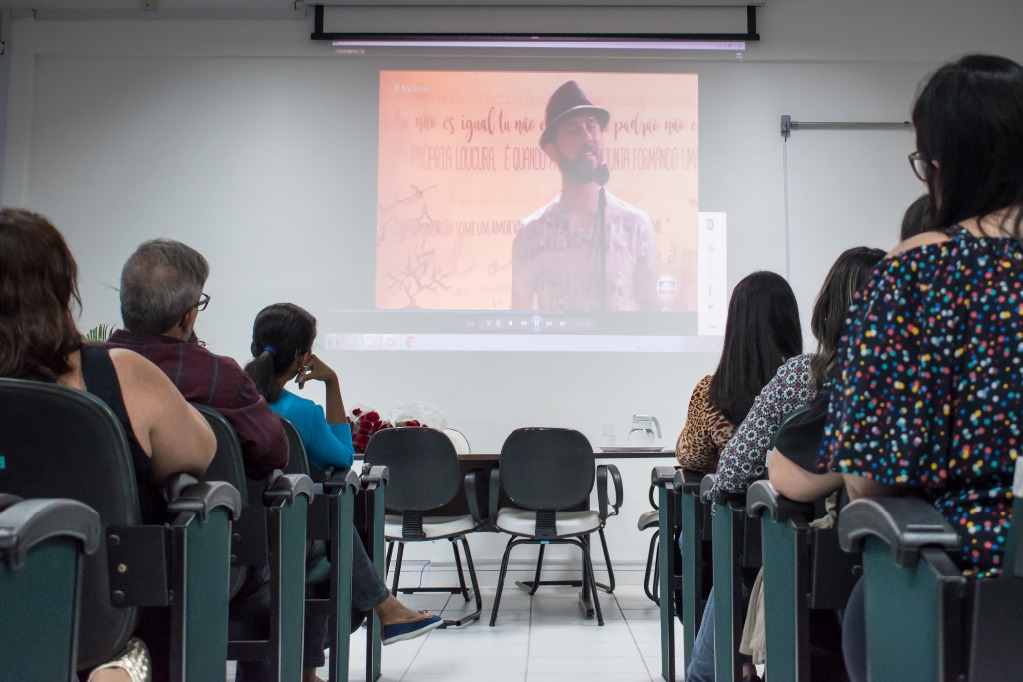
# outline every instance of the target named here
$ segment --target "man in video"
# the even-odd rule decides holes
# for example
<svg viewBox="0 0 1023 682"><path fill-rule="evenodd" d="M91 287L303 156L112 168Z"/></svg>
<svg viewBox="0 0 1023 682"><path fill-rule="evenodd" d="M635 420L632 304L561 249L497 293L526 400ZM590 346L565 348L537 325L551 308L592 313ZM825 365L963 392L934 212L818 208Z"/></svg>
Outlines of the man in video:
<svg viewBox="0 0 1023 682"><path fill-rule="evenodd" d="M604 190L609 174L603 159L603 132L610 118L609 111L593 105L574 80L561 85L548 100L540 146L562 172L561 194L523 221L513 241L512 270L512 310L600 311L658 310L658 293L659 259L654 232L648 215Z"/></svg>

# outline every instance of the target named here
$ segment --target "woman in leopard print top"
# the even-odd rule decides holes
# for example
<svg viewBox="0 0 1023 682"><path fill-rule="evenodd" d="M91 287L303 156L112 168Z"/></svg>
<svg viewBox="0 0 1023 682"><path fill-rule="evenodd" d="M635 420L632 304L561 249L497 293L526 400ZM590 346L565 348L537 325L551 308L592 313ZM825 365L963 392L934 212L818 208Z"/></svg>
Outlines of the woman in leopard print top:
<svg viewBox="0 0 1023 682"><path fill-rule="evenodd" d="M744 419L756 396L786 358L799 354L801 350L801 334L796 300L790 286L779 274L759 270L740 281L733 291L730 300L721 359L714 375L705 376L695 387L689 405L686 423L676 443L676 457L681 467L707 473L714 471L719 457L735 426Z"/></svg>

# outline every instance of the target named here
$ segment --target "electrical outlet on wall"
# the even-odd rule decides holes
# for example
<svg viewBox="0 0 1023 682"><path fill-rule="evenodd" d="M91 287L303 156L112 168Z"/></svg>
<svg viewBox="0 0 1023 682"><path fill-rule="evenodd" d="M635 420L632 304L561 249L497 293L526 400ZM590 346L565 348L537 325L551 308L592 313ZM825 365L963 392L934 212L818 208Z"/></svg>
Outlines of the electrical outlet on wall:
<svg viewBox="0 0 1023 682"><path fill-rule="evenodd" d="M142 9L146 11L152 11L156 9L156 0L142 0Z"/></svg>

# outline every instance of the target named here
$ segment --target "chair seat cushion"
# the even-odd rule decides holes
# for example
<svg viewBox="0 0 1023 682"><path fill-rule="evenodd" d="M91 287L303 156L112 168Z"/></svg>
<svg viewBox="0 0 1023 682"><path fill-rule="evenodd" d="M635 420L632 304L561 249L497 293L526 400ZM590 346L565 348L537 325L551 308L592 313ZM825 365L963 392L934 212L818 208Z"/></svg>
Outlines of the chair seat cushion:
<svg viewBox="0 0 1023 682"><path fill-rule="evenodd" d="M598 530L601 526L599 515L597 511L590 510L574 512L556 512L556 537L567 537L585 534ZM499 530L516 535L532 536L535 532L536 516L534 512L520 509L503 508L498 511L495 524Z"/></svg>
<svg viewBox="0 0 1023 682"><path fill-rule="evenodd" d="M476 525L470 515L462 516L423 516L423 528L426 535L425 540L429 540L461 536L476 529ZM402 540L402 519L400 515L386 515L384 532L387 540Z"/></svg>
<svg viewBox="0 0 1023 682"><path fill-rule="evenodd" d="M659 510L652 510L642 514L639 518L637 525L639 530L645 530L649 528L657 528L659 524Z"/></svg>

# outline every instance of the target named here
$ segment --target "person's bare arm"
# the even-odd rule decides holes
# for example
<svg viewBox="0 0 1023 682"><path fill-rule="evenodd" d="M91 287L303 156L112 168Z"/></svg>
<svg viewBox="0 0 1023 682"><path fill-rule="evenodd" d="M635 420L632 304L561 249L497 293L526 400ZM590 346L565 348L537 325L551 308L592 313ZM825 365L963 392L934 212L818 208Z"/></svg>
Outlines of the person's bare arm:
<svg viewBox="0 0 1023 682"><path fill-rule="evenodd" d="M344 406L337 374L333 369L314 354L310 357L309 361L300 371L295 380L301 390L307 381L314 380L322 381L325 385L325 393L326 403L325 416L328 424L342 424L347 422L347 414Z"/></svg>
<svg viewBox="0 0 1023 682"><path fill-rule="evenodd" d="M850 500L873 497L896 496L911 494L913 489L905 486L895 486L882 484L870 478L853 474L842 474Z"/></svg>
<svg viewBox="0 0 1023 682"><path fill-rule="evenodd" d="M799 502L812 502L823 497L840 488L843 482L842 474L831 472L823 474L817 474L809 472L794 463L775 448L769 454L768 476L772 485L778 493L792 500Z"/></svg>
<svg viewBox="0 0 1023 682"><path fill-rule="evenodd" d="M158 484L174 473L185 473L200 476L204 473L216 450L215 436L203 416L188 403L169 379L158 367L134 352L124 349L111 349L110 356L116 371L130 423L140 445L151 458L151 480Z"/></svg>

